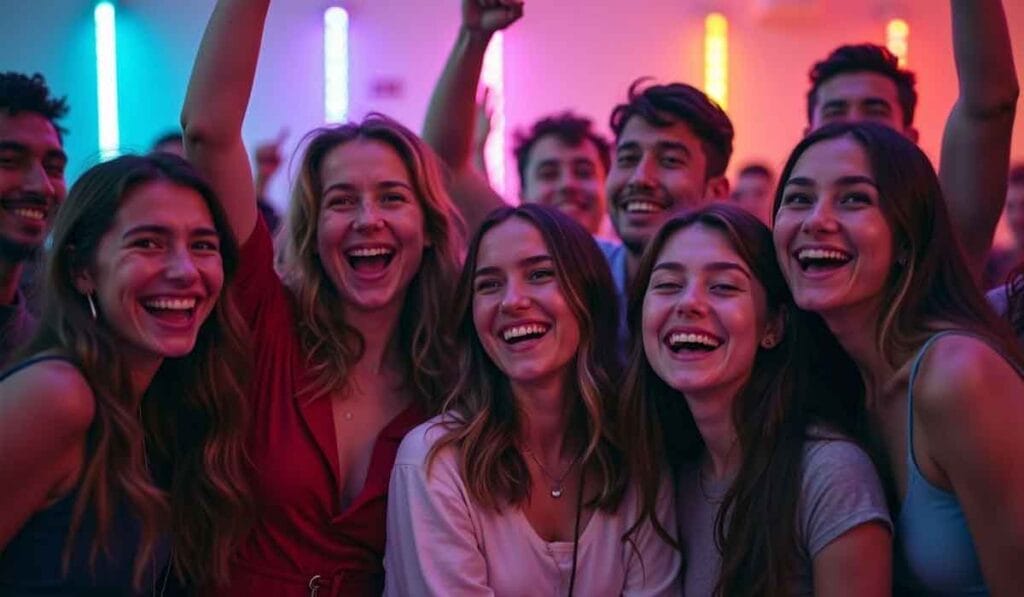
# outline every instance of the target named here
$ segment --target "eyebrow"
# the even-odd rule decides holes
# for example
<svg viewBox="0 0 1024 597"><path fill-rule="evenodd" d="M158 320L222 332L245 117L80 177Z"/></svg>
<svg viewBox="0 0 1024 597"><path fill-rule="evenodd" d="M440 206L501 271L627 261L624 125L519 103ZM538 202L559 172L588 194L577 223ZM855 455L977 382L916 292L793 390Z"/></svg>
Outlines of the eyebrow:
<svg viewBox="0 0 1024 597"><path fill-rule="evenodd" d="M374 187L378 189L404 188L412 192L413 190L410 185L401 181L387 180L379 183ZM327 187L323 190L323 194L335 189L345 191L352 191L357 190L357 186L351 183L343 182L335 183Z"/></svg>
<svg viewBox="0 0 1024 597"><path fill-rule="evenodd" d="M169 227L160 225L150 224L133 227L128 230L122 235L122 239L139 234L156 234L164 236L169 236L173 234L173 230ZM204 237L211 236L219 237L220 236L215 229L207 227L200 227L189 231L189 236L200 236Z"/></svg>
<svg viewBox="0 0 1024 597"><path fill-rule="evenodd" d="M551 256L547 254L541 254L522 259L516 264L521 267L528 267L539 263L552 262L553 260ZM479 277L485 275L492 275L500 273L501 269L495 266L488 266L476 270L473 277Z"/></svg>
<svg viewBox="0 0 1024 597"><path fill-rule="evenodd" d="M877 183L870 177L862 175L847 175L839 178L836 182L840 185L849 186L857 184L867 184L877 189ZM812 179L807 177L792 177L787 181L785 186L803 186L812 187L816 186L816 182Z"/></svg>
<svg viewBox="0 0 1024 597"><path fill-rule="evenodd" d="M704 264L701 269L714 272L723 271L738 271L749 279L753 279L752 274L744 267L738 263L730 261L717 261ZM667 271L675 273L685 273L687 270L686 266L678 262L660 262L652 269L652 275L658 271Z"/></svg>
<svg viewBox="0 0 1024 597"><path fill-rule="evenodd" d="M0 151L13 151L21 153L31 153L31 148L27 145L16 141L2 140L0 143ZM48 158L56 158L67 161L67 155L62 149L50 148L45 151L44 156Z"/></svg>
<svg viewBox="0 0 1024 597"><path fill-rule="evenodd" d="M890 102L885 99L877 97L869 97L864 99L863 99L861 103L867 106L874 107L883 107L891 110L892 106Z"/></svg>

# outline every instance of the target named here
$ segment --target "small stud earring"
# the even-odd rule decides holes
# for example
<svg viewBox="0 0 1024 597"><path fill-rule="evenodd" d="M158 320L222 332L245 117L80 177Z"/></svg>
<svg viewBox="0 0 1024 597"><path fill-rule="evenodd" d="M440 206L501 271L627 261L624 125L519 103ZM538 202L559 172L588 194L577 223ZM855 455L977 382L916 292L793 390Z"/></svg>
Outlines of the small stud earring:
<svg viewBox="0 0 1024 597"><path fill-rule="evenodd" d="M96 321L98 318L98 312L92 295L91 293L86 295L88 304L92 318Z"/></svg>
<svg viewBox="0 0 1024 597"><path fill-rule="evenodd" d="M775 343L775 338L772 336L766 336L762 341L762 346L767 349L774 347Z"/></svg>

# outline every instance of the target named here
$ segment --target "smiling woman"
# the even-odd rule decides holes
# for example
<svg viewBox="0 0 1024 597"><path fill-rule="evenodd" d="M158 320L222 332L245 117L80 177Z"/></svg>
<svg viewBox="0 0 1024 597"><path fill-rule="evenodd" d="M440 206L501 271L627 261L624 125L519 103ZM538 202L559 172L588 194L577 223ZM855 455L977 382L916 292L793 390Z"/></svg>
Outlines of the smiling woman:
<svg viewBox="0 0 1024 597"><path fill-rule="evenodd" d="M640 479L645 515L654 511L666 461L675 472L681 548L686 566L682 577L685 595L828 595L839 588L860 595L889 595L890 525L881 484L868 455L853 441L858 423L842 416L858 385L853 368L826 334L820 343L814 320L792 309L790 296L774 257L769 230L754 216L732 205L714 204L668 220L653 239L640 264L630 303L629 321L637 331L617 413L633 443L628 455Z"/></svg>
<svg viewBox="0 0 1024 597"><path fill-rule="evenodd" d="M774 245L797 306L817 312L862 373L867 398L857 409L870 420L889 464L882 471L899 512L895 522L895 582L900 592L938 594L1015 594L1024 583L1024 512L1019 505L1024 502L1024 439L1019 432L1024 423L1024 358L1009 327L993 312L974 283L952 225L939 179L926 155L903 135L876 123L825 126L806 137L789 156L775 201Z"/></svg>
<svg viewBox="0 0 1024 597"><path fill-rule="evenodd" d="M386 116L373 114L356 123L315 130L308 134L282 235L279 279L270 233L257 214L257 198L241 133L269 2L265 0L220 0L211 18L194 69L182 118L187 152L219 192L235 231L243 241L237 298L255 341L255 370L249 398L255 412L249 435L258 517L253 531L235 555L230 586L217 588L217 594L306 595L318 591L335 595L380 595L384 581L385 508L394 457L402 436L436 411L453 374L452 349L444 324L463 243L460 224L443 186L437 158L413 132Z"/></svg>
<svg viewBox="0 0 1024 597"><path fill-rule="evenodd" d="M679 558L663 528L675 529L671 495L666 482L654 508L661 527L639 522L635 485L624 463L623 447L610 415L617 397L613 387L620 367L615 346L618 317L609 269L588 232L562 212L535 204L497 210L484 221L470 245L455 304L461 376L445 402L444 414L412 430L399 448L389 499L386 595L477 595L541 593L559 595L676 595Z"/></svg>
<svg viewBox="0 0 1024 597"><path fill-rule="evenodd" d="M211 190L183 160L167 154L148 157L127 156L96 166L81 176L57 214L47 259L42 326L16 366L0 377L0 453L6 455L0 482L6 488L0 502L0 593L44 590L50 594L125 593L154 589L174 573L189 583L224 582L228 561L246 526L248 494L243 468L245 418L240 375L246 370L238 316L222 291L237 262L237 247Z"/></svg>

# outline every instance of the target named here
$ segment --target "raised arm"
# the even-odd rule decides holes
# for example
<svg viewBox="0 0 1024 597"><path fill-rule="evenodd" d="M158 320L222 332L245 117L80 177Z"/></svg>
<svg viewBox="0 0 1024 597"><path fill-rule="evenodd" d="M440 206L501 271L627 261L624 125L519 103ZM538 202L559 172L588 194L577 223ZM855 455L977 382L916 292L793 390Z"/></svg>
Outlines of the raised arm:
<svg viewBox="0 0 1024 597"><path fill-rule="evenodd" d="M940 166L940 178L952 218L972 271L979 280L1005 200L1012 130L1019 91L1008 28L1001 0L951 0L954 54L959 84L959 96L949 116L943 136Z"/></svg>
<svg viewBox="0 0 1024 597"><path fill-rule="evenodd" d="M523 14L523 0L462 0L462 23L445 67L431 97L423 130L423 138L439 155L452 172L454 179L449 189L470 230L474 230L490 211L505 204L503 200L489 185L486 180L473 166L474 117L476 105L476 92L487 46L493 34L518 20Z"/></svg>
<svg viewBox="0 0 1024 597"><path fill-rule="evenodd" d="M218 195L238 241L243 244L250 236L255 226L257 215L256 195L249 160L242 139L242 125L251 93L269 0L219 0L210 19L197 55L181 117L187 155L209 181Z"/></svg>

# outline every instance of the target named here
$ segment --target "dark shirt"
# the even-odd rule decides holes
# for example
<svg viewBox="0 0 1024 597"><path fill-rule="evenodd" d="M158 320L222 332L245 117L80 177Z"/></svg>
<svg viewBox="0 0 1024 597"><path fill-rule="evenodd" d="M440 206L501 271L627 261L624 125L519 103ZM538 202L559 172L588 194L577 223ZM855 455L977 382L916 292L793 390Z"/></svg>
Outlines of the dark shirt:
<svg viewBox="0 0 1024 597"><path fill-rule="evenodd" d="M36 327L36 318L28 311L26 299L20 290L16 295L14 304L8 305L0 305L0 372L4 369L14 351L29 340Z"/></svg>
<svg viewBox="0 0 1024 597"><path fill-rule="evenodd" d="M76 533L66 574L63 565L63 555L78 493L78 487L51 505L34 513L0 552L0 596L43 595L56 596L127 595L136 593L132 587L133 566L142 527L128 504L123 503L113 511L107 536L108 553L99 552L94 563L90 564L91 547L96 533L95 519L91 507L86 513ZM163 538L157 542L149 567L145 567L145 574L139 594L159 593L169 557L169 539ZM31 358L0 375L0 381L22 369L42 360L68 360L56 355Z"/></svg>

